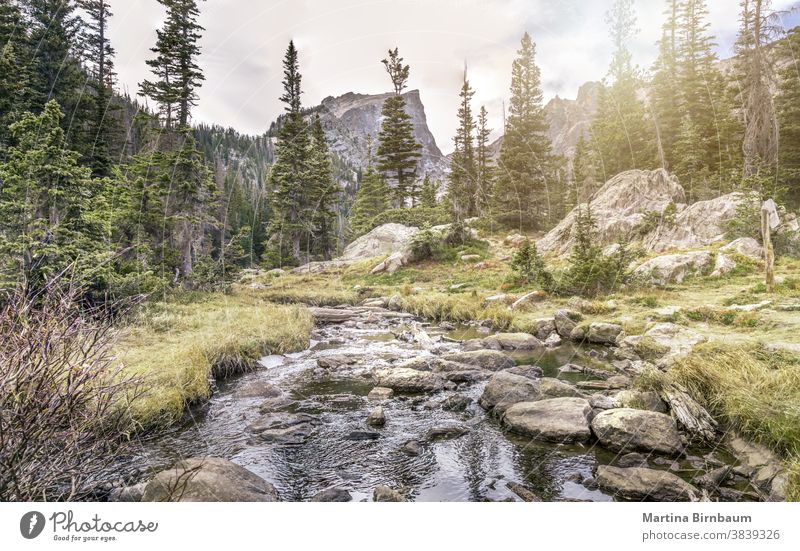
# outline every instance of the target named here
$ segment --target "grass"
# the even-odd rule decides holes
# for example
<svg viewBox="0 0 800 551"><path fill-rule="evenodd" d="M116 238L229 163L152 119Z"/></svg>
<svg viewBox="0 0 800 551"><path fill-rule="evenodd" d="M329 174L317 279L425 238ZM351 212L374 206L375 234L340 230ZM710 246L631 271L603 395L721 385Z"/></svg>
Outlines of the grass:
<svg viewBox="0 0 800 551"><path fill-rule="evenodd" d="M210 394L210 380L249 370L260 357L272 353L283 353L301 350L308 346L313 321L305 309L295 306L274 305L249 295L239 293L229 296L217 294L194 297L191 302L178 301L148 304L126 330L116 349L117 359L124 367L124 374L141 377L146 391L144 396L132 404L131 415L137 430L145 430L171 424L182 416L187 406L207 399Z"/></svg>
<svg viewBox="0 0 800 551"><path fill-rule="evenodd" d="M734 326L740 328L755 328L762 324L761 316L756 311L745 312L710 306L701 306L684 311L685 317L693 321L714 323L726 326Z"/></svg>
<svg viewBox="0 0 800 551"><path fill-rule="evenodd" d="M482 301L475 293L448 294L444 293L421 293L401 297L401 309L419 316L439 321L464 322L475 320L491 320L494 328L501 330L507 329L511 324L514 314L504 305L497 305L483 306Z"/></svg>
<svg viewBox="0 0 800 551"><path fill-rule="evenodd" d="M794 500L800 500L800 357L784 352L769 350L756 344L735 346L710 343L698 347L685 359L669 372L669 376L685 385L693 396L705 403L714 416L728 426L782 453L788 458L789 472L789 496Z"/></svg>

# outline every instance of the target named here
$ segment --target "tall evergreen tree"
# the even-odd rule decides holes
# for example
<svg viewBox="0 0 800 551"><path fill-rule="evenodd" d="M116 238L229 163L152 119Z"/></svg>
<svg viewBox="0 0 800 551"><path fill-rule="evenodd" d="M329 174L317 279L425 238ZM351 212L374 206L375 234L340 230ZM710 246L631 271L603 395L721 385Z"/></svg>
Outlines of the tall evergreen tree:
<svg viewBox="0 0 800 551"><path fill-rule="evenodd" d="M614 48L606 85L601 89L598 100L598 109L590 131L592 148L597 155L603 179L606 180L623 171L636 168L641 169L653 168L657 162L655 129L647 116L645 106L637 95L642 80L632 62L632 58L628 45L637 32L633 0L616 0L606 17Z"/></svg>
<svg viewBox="0 0 800 551"><path fill-rule="evenodd" d="M23 22L23 14L19 7L16 3L9 1L0 3L0 161L4 160L4 151L8 146L11 138L10 125L18 119L20 115L30 107L30 69L29 64L32 53Z"/></svg>
<svg viewBox="0 0 800 551"><path fill-rule="evenodd" d="M66 134L66 145L73 150L79 151L84 159L89 156L91 148L89 137L85 131L87 120L90 118L92 103L90 94L86 94L87 78L80 64L80 51L78 47L78 37L80 30L80 20L75 13L76 6L73 0L26 0L27 9L30 26L30 41L34 46L31 67L32 72L31 79L34 104L40 108L51 99L55 99L66 115L61 122Z"/></svg>
<svg viewBox="0 0 800 551"><path fill-rule="evenodd" d="M142 82L139 93L157 102L162 118L163 128L157 144L131 167L145 170L144 175L133 170L132 175L155 187L153 191L164 205L162 235L157 240L162 250L174 250L179 258L174 267L179 278L189 284L194 270L194 264L204 249L203 242L205 226L212 222L212 214L215 210L216 191L212 175L198 147L189 124L191 108L196 102L196 89L204 78L196 63L201 27L196 23L199 13L196 0L161 0L167 10L167 16L163 28L158 30L156 46L152 50L156 55L155 59L148 61L156 80ZM168 256L165 252L161 257L166 263Z"/></svg>
<svg viewBox="0 0 800 551"><path fill-rule="evenodd" d="M678 72L679 28L678 23L680 0L666 0L665 19L662 29L662 36L658 43L659 54L654 66L654 73L651 85L650 97L657 135L659 160L662 167L671 171L675 165L674 148L681 121L681 114L679 106L679 93Z"/></svg>
<svg viewBox="0 0 800 551"><path fill-rule="evenodd" d="M308 239L313 240L314 250L320 252L325 260L330 260L336 246L336 227L338 198L339 192L338 187L333 175L333 169L326 136L321 123L318 113L312 126L311 137L309 167L309 206L310 212L307 218L311 221L312 226Z"/></svg>
<svg viewBox="0 0 800 551"><path fill-rule="evenodd" d="M291 40L283 60L284 69L283 94L280 98L286 113L283 123L278 132L275 153L277 157L270 174L270 187L272 191L272 218L269 231L272 257L272 263L299 263L301 256L301 241L307 226L304 219L308 199L310 138L307 124L303 116L301 106L301 83L302 77L299 71L298 52Z"/></svg>
<svg viewBox="0 0 800 551"><path fill-rule="evenodd" d="M405 111L406 101L402 94L407 85L410 69L409 64L403 64L403 58L399 56L398 47L393 50L389 50L388 57L382 61L393 85L393 94L384 101L382 108L382 125L378 136L379 146L377 151L378 163L377 167L393 187L395 207L403 207L409 201L413 206L416 202L415 193L418 161L421 156L421 146L414 137L412 117Z"/></svg>
<svg viewBox="0 0 800 551"><path fill-rule="evenodd" d="M153 59L146 61L157 80L145 80L141 85L141 94L159 103L160 113L165 127L168 131L174 127L181 129L188 127L191 110L197 103L197 90L205 78L196 60L200 52L199 41L203 27L198 24L199 10L197 0L158 0L167 10L167 18L162 28L157 30L157 42L152 50L156 55Z"/></svg>
<svg viewBox="0 0 800 551"><path fill-rule="evenodd" d="M535 61L535 45L526 31L521 41L521 45L512 66L511 97L505 135L498 164L498 178L495 186L494 201L496 214L500 222L521 228L525 226L546 227L552 214L550 202L550 175L552 162L551 145L546 133L548 126L543 108L540 71Z"/></svg>
<svg viewBox="0 0 800 551"><path fill-rule="evenodd" d="M454 140L454 149L450 165L448 193L448 201L454 218L457 222L475 215L476 208L475 204L477 187L477 177L475 161L474 134L475 122L472 114L471 103L474 92L469 83L465 68L463 82L459 95L460 101L457 114L458 120L458 126Z"/></svg>
<svg viewBox="0 0 800 551"><path fill-rule="evenodd" d="M779 166L781 187L784 193L784 198L789 205L794 208L800 207L800 68L795 61L800 58L800 27L795 27L788 34L782 45L781 56L786 62L781 75L777 101L780 136Z"/></svg>
<svg viewBox="0 0 800 551"><path fill-rule="evenodd" d="M767 53L767 46L775 35L775 30L770 21L773 15L770 10L771 0L741 0L740 28L736 46L737 54L737 77L739 81L741 113L744 126L743 152L744 156L744 178L765 195L773 195L775 191L773 184L777 158L778 140L778 128L773 97L771 92L774 82L774 69Z"/></svg>
<svg viewBox="0 0 800 551"><path fill-rule="evenodd" d="M492 200L494 189L495 168L492 160L490 156L489 145L491 130L488 126L488 113L484 105L480 107L477 122L476 145L476 175L475 198L476 213L480 216L490 216L490 211L492 204Z"/></svg>
<svg viewBox="0 0 800 551"><path fill-rule="evenodd" d="M112 164L110 146L119 131L112 103L115 74L113 58L116 52L111 45L108 31L109 21L112 15L108 0L79 0L78 4L88 16L88 21L84 25L81 37L84 51L84 58L90 70L90 84L94 91L94 106L88 134L93 141L89 158L94 174L98 176L110 176Z"/></svg>
<svg viewBox="0 0 800 551"><path fill-rule="evenodd" d="M50 100L40 115L28 113L10 127L16 143L8 150L8 160L0 165L0 277L0 286L17 285L31 292L40 290L63 271L70 270L69 277L77 283L100 285L105 279L106 262L110 256L108 244L108 209L104 207L102 182L91 178L90 170L79 165L79 154L66 148L65 134L60 125L63 115L56 101Z"/></svg>
<svg viewBox="0 0 800 551"><path fill-rule="evenodd" d="M371 222L374 217L389 209L390 203L390 190L384 178L370 163L363 175L361 183L356 195L356 199L351 212L350 223L352 236L357 237L371 230Z"/></svg>
<svg viewBox="0 0 800 551"><path fill-rule="evenodd" d="M421 187L420 202L420 206L423 208L435 208L437 205L437 197L439 186L439 182L433 180L426 174L423 180L423 183Z"/></svg>

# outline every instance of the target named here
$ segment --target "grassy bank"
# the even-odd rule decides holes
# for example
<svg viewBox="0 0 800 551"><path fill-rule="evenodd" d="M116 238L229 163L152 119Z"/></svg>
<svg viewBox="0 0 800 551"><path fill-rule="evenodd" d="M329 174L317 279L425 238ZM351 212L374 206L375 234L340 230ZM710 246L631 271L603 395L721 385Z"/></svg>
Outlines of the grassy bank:
<svg viewBox="0 0 800 551"><path fill-rule="evenodd" d="M141 377L146 393L132 405L132 418L137 430L143 430L168 425L181 417L188 405L208 398L210 391L210 379L249 370L262 355L302 350L307 347L313 322L306 310L297 306L276 305L247 293L239 292L232 295L209 294L205 295L194 294L181 300L146 305L126 329L116 349L118 361L124 366L124 374Z"/></svg>

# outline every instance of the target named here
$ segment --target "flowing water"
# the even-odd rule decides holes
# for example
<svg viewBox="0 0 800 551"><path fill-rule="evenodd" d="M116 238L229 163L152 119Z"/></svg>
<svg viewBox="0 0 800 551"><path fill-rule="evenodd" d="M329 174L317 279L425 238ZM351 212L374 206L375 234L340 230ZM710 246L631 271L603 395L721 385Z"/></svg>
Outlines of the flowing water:
<svg viewBox="0 0 800 551"><path fill-rule="evenodd" d="M347 489L355 500L371 499L373 489L380 484L404 488L411 500L422 501L467 501L517 498L506 486L510 482L522 484L546 500L611 500L611 496L584 486L580 481L591 476L596 464L612 462L614 454L595 446L569 446L538 443L506 432L494 417L486 414L476 403L486 383L480 382L433 394L397 395L383 403L387 423L378 429L366 425L367 414L377 403L366 398L374 384L369 377L370 370L430 352L395 337L409 320L370 316L369 320L326 326L315 331L311 347L301 353L264 357L258 370L220 383L208 403L191 411L184 423L142 443L141 452L130 464L149 468L166 467L182 457L213 456L232 460L273 483L284 501L303 501L330 487ZM260 417L259 407L264 399L243 397L248 388L265 381L282 388L294 402L282 410L317 415L322 422L311 437L300 445L282 445L256 440L246 427ZM559 374L558 367L572 361L590 361L585 352L566 344L552 351L517 356L518 363L539 365L547 375L573 380L587 377L582 374ZM403 444L412 439L422 442L429 428L455 423L469 426L469 433L459 438L424 443L421 455L411 456L401 451ZM442 340L486 336L473 327L461 327L449 332L427 328L441 350L458 350L460 345ZM456 392L474 399L464 412L442 411L440 401ZM334 369L319 368L317 358L343 354L356 360L354 364Z"/></svg>

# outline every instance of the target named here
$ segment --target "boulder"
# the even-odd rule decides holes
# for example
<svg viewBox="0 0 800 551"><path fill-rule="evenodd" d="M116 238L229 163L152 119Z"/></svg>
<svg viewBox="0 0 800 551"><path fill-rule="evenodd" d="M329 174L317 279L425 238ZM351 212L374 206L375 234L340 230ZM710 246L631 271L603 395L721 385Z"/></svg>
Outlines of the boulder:
<svg viewBox="0 0 800 551"><path fill-rule="evenodd" d="M732 253L736 253L755 261L761 261L763 258L763 248L757 240L749 237L743 237L735 240L724 246L720 250L721 252Z"/></svg>
<svg viewBox="0 0 800 551"><path fill-rule="evenodd" d="M538 400L542 397L538 380L533 379L506 371L500 371L493 375L486 386L479 400L479 404L485 409L502 412L515 403Z"/></svg>
<svg viewBox="0 0 800 551"><path fill-rule="evenodd" d="M532 333L540 340L544 341L557 331L554 318L539 318L533 321L533 328Z"/></svg>
<svg viewBox="0 0 800 551"><path fill-rule="evenodd" d="M602 465L597 468L595 479L601 489L612 494L617 499L629 501L653 501L662 502L685 501L693 501L697 500L699 492L691 485L671 472L639 467L624 468Z"/></svg>
<svg viewBox="0 0 800 551"><path fill-rule="evenodd" d="M147 483L141 501L151 502L158 501L207 502L275 502L280 500L273 485L246 469L227 460L219 458L191 458L178 462L174 467L161 471Z"/></svg>
<svg viewBox="0 0 800 551"><path fill-rule="evenodd" d="M588 401L582 398L568 397L562 397L530 402L521 402L508 407L502 419L503 423L512 431L543 441L562 443L578 443L587 442L591 436L589 421L592 409Z"/></svg>
<svg viewBox="0 0 800 551"><path fill-rule="evenodd" d="M381 485L374 488L373 501L378 502L404 502L408 500L399 492L385 485Z"/></svg>
<svg viewBox="0 0 800 551"><path fill-rule="evenodd" d="M356 311L348 309L338 308L332 308L312 307L308 309L309 312L317 323L341 323L354 319L358 314Z"/></svg>
<svg viewBox="0 0 800 551"><path fill-rule="evenodd" d="M561 337L566 339L570 338L571 332L577 326L577 322L581 320L582 318L581 314L570 310L563 309L555 311L554 315L554 323L556 331Z"/></svg>
<svg viewBox="0 0 800 551"><path fill-rule="evenodd" d="M394 391L390 388L384 387L375 387L367 394L367 399L373 401L381 401L390 399L394 395Z"/></svg>
<svg viewBox="0 0 800 551"><path fill-rule="evenodd" d="M615 408L623 408L638 409L663 413L667 413L667 406L655 392L649 391L627 390L622 390L613 397L613 403Z"/></svg>
<svg viewBox="0 0 800 551"><path fill-rule="evenodd" d="M340 488L329 488L318 493L311 498L310 502L348 502L352 500L352 497L347 490Z"/></svg>
<svg viewBox="0 0 800 551"><path fill-rule="evenodd" d="M385 256L404 251L410 248L411 239L420 229L395 223L389 223L377 227L349 244L338 259L344 261L358 261L381 256Z"/></svg>
<svg viewBox="0 0 800 551"><path fill-rule="evenodd" d="M283 444L302 444L314 433L316 428L321 422L314 416L304 413L270 412L264 414L248 426L247 430L253 434L259 441Z"/></svg>
<svg viewBox="0 0 800 551"><path fill-rule="evenodd" d="M507 236L504 240L504 244L508 246L514 247L516 248L521 246L527 239L527 237L518 233L514 233Z"/></svg>
<svg viewBox="0 0 800 551"><path fill-rule="evenodd" d="M604 246L627 240L634 236L645 220L647 213L654 212L661 213L671 204L685 203L685 192L674 177L668 174L665 170L660 169L653 171L631 170L616 175L607 182L596 192L591 200L591 210L597 224L597 245ZM585 209L586 205L579 205L537 243L539 251L564 254L570 251L574 242L573 229L579 208Z"/></svg>
<svg viewBox="0 0 800 551"><path fill-rule="evenodd" d="M669 455L680 455L684 449L675 421L669 416L662 413L626 408L620 408L603 411L594 417L591 424L592 430L603 446L618 452L647 451L657 452Z"/></svg>
<svg viewBox="0 0 800 551"><path fill-rule="evenodd" d="M716 254L712 273L709 275L712 277L721 277L730 273L737 267L737 263L729 256L720 252Z"/></svg>
<svg viewBox="0 0 800 551"><path fill-rule="evenodd" d="M374 372L374 376L378 386L386 387L398 392L429 392L441 388L443 381L439 376L431 372L421 371L415 369L395 367L396 368L379 369Z"/></svg>
<svg viewBox="0 0 800 551"><path fill-rule="evenodd" d="M319 357L317 360L317 365L324 369L336 369L348 365L352 365L358 362L358 358L351 355L336 354Z"/></svg>
<svg viewBox="0 0 800 551"><path fill-rule="evenodd" d="M135 485L118 487L111 490L108 496L108 502L140 502L142 500L147 483L143 482Z"/></svg>
<svg viewBox="0 0 800 551"><path fill-rule="evenodd" d="M643 335L625 337L620 344L622 348L635 350L638 342L644 339L649 342L648 348L659 351L659 355L664 356L664 361L670 362L687 355L697 345L707 341L706 337L689 328L669 322L662 322L650 326Z"/></svg>
<svg viewBox="0 0 800 551"><path fill-rule="evenodd" d="M487 337L483 340L487 348L507 350L535 350L543 347L542 342L533 335L526 333L498 333Z"/></svg>
<svg viewBox="0 0 800 551"><path fill-rule="evenodd" d="M665 285L671 283L681 284L687 276L706 275L713 269L713 255L708 251L692 251L690 252L670 254L655 257L639 265L633 272L633 276L650 282L657 285Z"/></svg>
<svg viewBox="0 0 800 551"><path fill-rule="evenodd" d="M405 442L401 448L401 451L409 455L414 456L418 456L423 452L423 448L420 442L416 440L410 440Z"/></svg>
<svg viewBox="0 0 800 551"><path fill-rule="evenodd" d="M235 394L237 398L276 398L283 395L283 391L274 385L265 381L254 381L242 389L237 391Z"/></svg>
<svg viewBox="0 0 800 551"><path fill-rule="evenodd" d="M468 427L458 424L450 424L444 425L436 426L428 430L426 434L425 439L430 441L435 440L454 439L467 434L469 431Z"/></svg>
<svg viewBox="0 0 800 551"><path fill-rule="evenodd" d="M661 252L669 250L685 250L704 247L724 239L728 223L736 217L737 209L740 204L746 200L746 195L739 193L731 193L710 200L696 202L676 214L674 221L661 223L656 229L648 234L643 240L643 245L646 250L656 252Z"/></svg>
<svg viewBox="0 0 800 551"><path fill-rule="evenodd" d="M516 364L511 357L499 351L491 350L479 350L463 352L455 352L444 355L441 359L484 369L490 371L498 371L512 367Z"/></svg>
<svg viewBox="0 0 800 551"><path fill-rule="evenodd" d="M374 426L382 426L386 423L386 419L383 407L378 406L373 409L369 412L367 419L367 424Z"/></svg>
<svg viewBox="0 0 800 551"><path fill-rule="evenodd" d="M464 411L474 402L472 398L459 394L453 394L444 400L441 404L441 408L446 411Z"/></svg>
<svg viewBox="0 0 800 551"><path fill-rule="evenodd" d="M618 337L623 331L623 327L617 324L601 322L592 322L589 326L586 338L590 343L605 344L615 344Z"/></svg>
<svg viewBox="0 0 800 551"><path fill-rule="evenodd" d="M539 383L540 391L543 397L549 398L564 397L583 397L583 395L575 386L555 378L540 378Z"/></svg>

